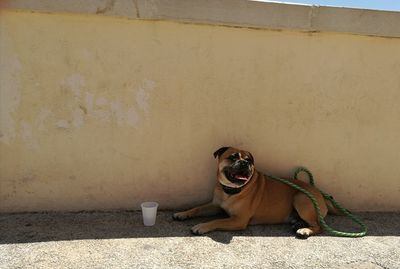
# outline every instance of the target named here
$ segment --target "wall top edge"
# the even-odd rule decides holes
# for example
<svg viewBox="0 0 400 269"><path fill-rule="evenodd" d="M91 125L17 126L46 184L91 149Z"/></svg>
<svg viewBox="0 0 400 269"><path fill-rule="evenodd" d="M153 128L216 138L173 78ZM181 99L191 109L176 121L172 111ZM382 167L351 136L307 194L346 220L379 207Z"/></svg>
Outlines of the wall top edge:
<svg viewBox="0 0 400 269"><path fill-rule="evenodd" d="M400 37L400 12L347 8L288 4L273 2L263 2L247 0L67 0L2 0L0 4L0 9L9 9L51 13L72 13L122 17L133 19L156 20L168 20L189 23L193 23L280 30L289 30L315 32L337 32L371 36L390 37Z"/></svg>

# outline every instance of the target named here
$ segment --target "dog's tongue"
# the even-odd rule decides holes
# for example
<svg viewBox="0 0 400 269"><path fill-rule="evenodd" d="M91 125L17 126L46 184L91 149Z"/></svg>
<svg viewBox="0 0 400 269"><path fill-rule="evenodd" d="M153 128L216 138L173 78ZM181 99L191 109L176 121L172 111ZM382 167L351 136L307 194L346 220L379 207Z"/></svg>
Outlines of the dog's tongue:
<svg viewBox="0 0 400 269"><path fill-rule="evenodd" d="M240 180L247 181L247 177L239 175L235 175L235 179Z"/></svg>

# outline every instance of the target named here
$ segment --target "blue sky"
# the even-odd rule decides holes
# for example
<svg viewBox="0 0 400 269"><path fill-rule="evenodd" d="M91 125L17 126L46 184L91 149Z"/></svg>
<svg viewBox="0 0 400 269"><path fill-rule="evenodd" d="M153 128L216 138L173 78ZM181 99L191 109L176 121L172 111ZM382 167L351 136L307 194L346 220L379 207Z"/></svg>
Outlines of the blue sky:
<svg viewBox="0 0 400 269"><path fill-rule="evenodd" d="M357 8L372 9L385 10L400 11L400 0L343 0L279 0L270 2L284 2L314 5L329 6L348 7ZM268 0L262 0L260 1L268 2Z"/></svg>

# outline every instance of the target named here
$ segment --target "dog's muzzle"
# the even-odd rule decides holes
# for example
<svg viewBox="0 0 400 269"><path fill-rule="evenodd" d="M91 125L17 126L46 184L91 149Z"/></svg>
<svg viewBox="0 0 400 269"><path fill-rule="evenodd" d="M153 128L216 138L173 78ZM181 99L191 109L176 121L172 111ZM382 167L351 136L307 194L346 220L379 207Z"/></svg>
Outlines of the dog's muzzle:
<svg viewBox="0 0 400 269"><path fill-rule="evenodd" d="M224 170L225 177L231 182L238 186L240 186L246 184L249 179L251 178L252 174L252 166L248 161L244 160L239 160L231 165L231 166L226 167Z"/></svg>

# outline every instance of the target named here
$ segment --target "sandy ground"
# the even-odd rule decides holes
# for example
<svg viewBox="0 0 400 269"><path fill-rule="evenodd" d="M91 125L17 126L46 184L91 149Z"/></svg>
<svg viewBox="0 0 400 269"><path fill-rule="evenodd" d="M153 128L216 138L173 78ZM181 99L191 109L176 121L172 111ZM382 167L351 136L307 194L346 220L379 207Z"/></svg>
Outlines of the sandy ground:
<svg viewBox="0 0 400 269"><path fill-rule="evenodd" d="M0 214L0 268L183 268L355 268L359 269L380 268L400 268L400 213L359 213L369 227L368 236L361 238L346 238L332 237L325 233L305 240L296 239L287 225L251 226L244 231L230 232L215 232L202 236L192 236L189 227L208 219L196 219L180 222L171 219L172 212L159 212L156 225L152 227L143 227L141 213L136 211L113 211L107 212L50 213ZM337 229L352 231L352 226L344 217L328 216L326 221Z"/></svg>

